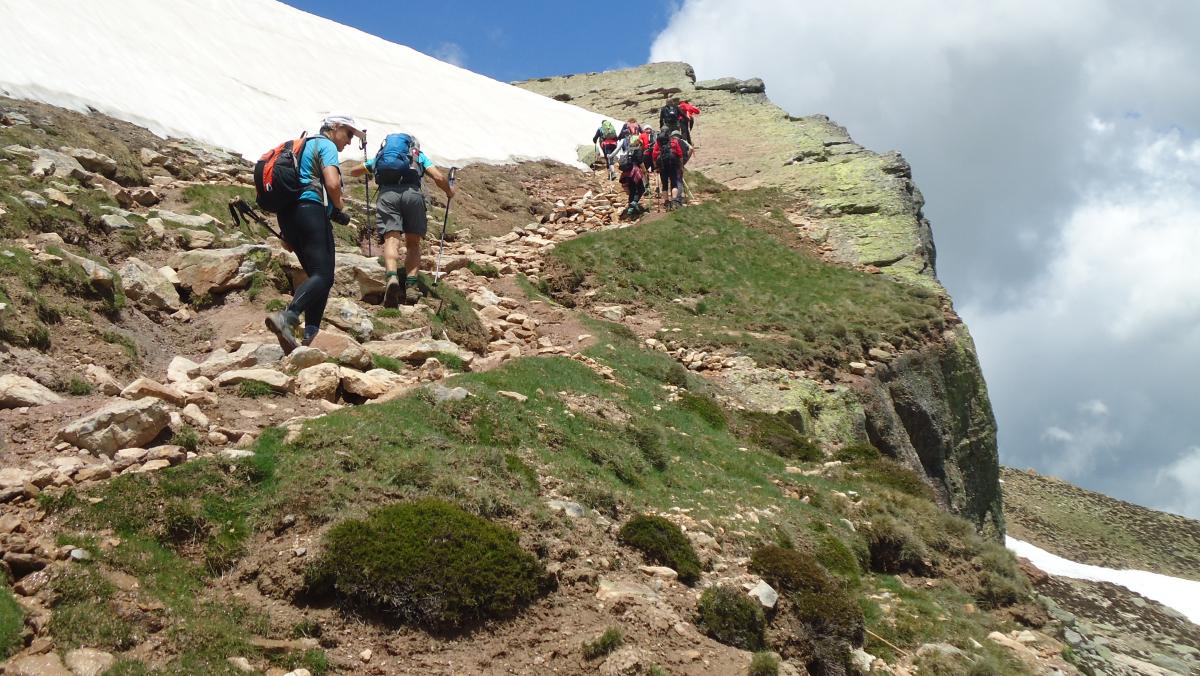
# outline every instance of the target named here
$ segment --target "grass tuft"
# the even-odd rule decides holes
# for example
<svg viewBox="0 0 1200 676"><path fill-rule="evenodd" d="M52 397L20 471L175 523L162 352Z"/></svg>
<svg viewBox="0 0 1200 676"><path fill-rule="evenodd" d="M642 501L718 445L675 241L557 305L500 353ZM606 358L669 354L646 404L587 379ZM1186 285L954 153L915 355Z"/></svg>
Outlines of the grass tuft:
<svg viewBox="0 0 1200 676"><path fill-rule="evenodd" d="M765 648L765 634L766 620L762 609L757 600L731 586L721 585L707 588L701 596L698 606L697 628L714 640L740 649L756 651Z"/></svg>
<svg viewBox="0 0 1200 676"><path fill-rule="evenodd" d="M624 640L624 633L618 628L614 627L610 627L603 632L600 636L593 640L583 644L582 649L584 659L589 660L594 660L609 654L621 646Z"/></svg>

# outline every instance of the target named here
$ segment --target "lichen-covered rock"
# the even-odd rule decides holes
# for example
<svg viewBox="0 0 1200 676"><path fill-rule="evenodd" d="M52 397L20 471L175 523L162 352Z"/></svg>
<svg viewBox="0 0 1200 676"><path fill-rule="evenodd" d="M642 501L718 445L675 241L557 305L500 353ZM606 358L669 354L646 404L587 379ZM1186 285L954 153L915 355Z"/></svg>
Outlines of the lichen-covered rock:
<svg viewBox="0 0 1200 676"><path fill-rule="evenodd" d="M341 369L338 365L330 363L319 363L303 369L297 373L294 383L294 387L297 394L308 399L321 399L332 402L336 401L339 386L342 380Z"/></svg>
<svg viewBox="0 0 1200 676"><path fill-rule="evenodd" d="M170 419L167 407L162 400L155 398L144 398L135 401L115 400L97 411L68 425L58 433L61 439L78 447L109 455L120 449L145 446L168 426Z"/></svg>
<svg viewBox="0 0 1200 676"><path fill-rule="evenodd" d="M338 297L329 299L324 317L326 321L348 332L360 340L367 340L371 338L374 331L374 325L370 313L349 298Z"/></svg>
<svg viewBox="0 0 1200 676"><path fill-rule="evenodd" d="M859 393L865 407L867 432L872 443L885 453L929 477L941 501L952 511L970 520L984 532L999 539L1005 533L1000 490L996 424L973 342L964 326L948 334L945 342L899 356L891 363L877 368L875 380L864 381Z"/></svg>

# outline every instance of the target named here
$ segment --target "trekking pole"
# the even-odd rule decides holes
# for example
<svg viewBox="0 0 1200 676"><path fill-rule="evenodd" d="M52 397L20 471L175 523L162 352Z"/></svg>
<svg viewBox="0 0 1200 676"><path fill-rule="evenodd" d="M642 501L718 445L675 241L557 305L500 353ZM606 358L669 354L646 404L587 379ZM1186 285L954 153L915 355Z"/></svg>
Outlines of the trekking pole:
<svg viewBox="0 0 1200 676"><path fill-rule="evenodd" d="M368 247L368 257L373 257L373 241L375 234L373 223L373 209L370 198L369 185L370 179L369 172L363 171L364 185L368 227L367 233ZM364 169L365 171L368 160L367 141L366 135L367 130L363 128L362 132L361 147L364 154Z"/></svg>
<svg viewBox="0 0 1200 676"><path fill-rule="evenodd" d="M436 287L440 281L440 265L444 249L445 236L448 222L448 215L452 199L452 195L447 198L447 201L443 224L441 231L439 251L436 261L435 268L435 275L433 285ZM448 183L452 189L454 185L457 168L453 167L449 170Z"/></svg>
<svg viewBox="0 0 1200 676"><path fill-rule="evenodd" d="M229 212L236 226L240 228L243 222L243 219L252 220L267 230L270 234L283 241L282 235L270 226L265 218L259 214L241 197L235 197L230 199L228 206Z"/></svg>

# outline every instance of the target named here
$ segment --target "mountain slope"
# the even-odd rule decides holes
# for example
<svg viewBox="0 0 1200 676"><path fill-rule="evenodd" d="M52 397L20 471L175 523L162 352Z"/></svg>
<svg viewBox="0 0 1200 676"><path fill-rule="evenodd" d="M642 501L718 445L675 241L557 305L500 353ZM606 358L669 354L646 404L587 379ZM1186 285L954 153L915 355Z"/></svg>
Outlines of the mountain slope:
<svg viewBox="0 0 1200 676"><path fill-rule="evenodd" d="M304 129L314 132L323 114L337 109L355 115L374 143L393 130L415 132L439 164L447 165L546 158L569 164L577 163L577 145L588 143L599 117L578 107L553 101L428 57L409 48L300 11L273 0L98 0L82 3L65 0L0 0L0 94L43 101L81 111L91 109L144 126L159 134L197 139L233 149L249 159ZM537 120L537 133L530 133L529 120Z"/></svg>

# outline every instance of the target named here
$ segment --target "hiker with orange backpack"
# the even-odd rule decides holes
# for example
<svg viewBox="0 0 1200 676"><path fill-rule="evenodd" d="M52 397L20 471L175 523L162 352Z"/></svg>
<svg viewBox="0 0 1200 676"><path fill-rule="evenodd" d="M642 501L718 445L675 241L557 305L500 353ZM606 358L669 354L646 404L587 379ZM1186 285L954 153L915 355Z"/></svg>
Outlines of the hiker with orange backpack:
<svg viewBox="0 0 1200 676"><path fill-rule="evenodd" d="M308 278L296 287L292 301L285 309L268 315L265 320L266 327L275 334L285 354L290 354L297 346L310 344L318 332L334 279L334 240L332 223L349 224L350 218L344 211L344 199L338 154L355 138L365 140L365 134L350 115L332 114L324 118L318 135L301 137L280 145L263 156L256 165L255 176L258 204L266 211L277 214L282 239L294 251ZM299 329L301 313L304 317L303 333Z"/></svg>
<svg viewBox="0 0 1200 676"><path fill-rule="evenodd" d="M626 218L634 218L649 210L639 203L646 190L646 182L642 166L644 155L640 135L633 135L627 137L623 142L624 147L618 154L618 167L620 171L619 183L625 188L629 199L629 203L623 213Z"/></svg>

